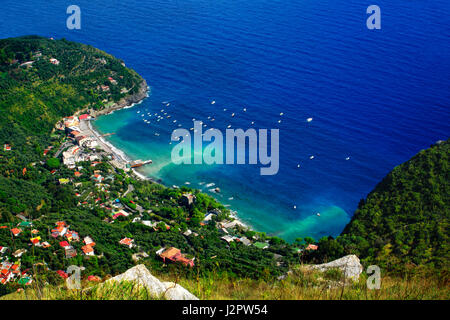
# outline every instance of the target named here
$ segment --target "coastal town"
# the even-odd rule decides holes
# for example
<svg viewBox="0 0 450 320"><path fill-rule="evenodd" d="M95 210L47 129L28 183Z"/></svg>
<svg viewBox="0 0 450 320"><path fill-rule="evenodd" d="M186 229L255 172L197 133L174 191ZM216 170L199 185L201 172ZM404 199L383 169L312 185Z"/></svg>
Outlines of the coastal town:
<svg viewBox="0 0 450 320"><path fill-rule="evenodd" d="M298 260L302 253L318 251L314 239L291 244L277 237L253 230L239 220L235 213L209 195L188 186L167 187L139 173L139 167L154 165L151 159L130 159L106 140L116 132L99 133L93 127L93 120L122 108L132 107L147 97L149 88L145 80L132 70L125 67L125 63L93 48L50 39L35 38L23 41L27 51L17 59L8 60L6 69L16 72L20 72L33 79L43 79L52 74L59 74L59 78L72 85L72 90L67 91L63 83L52 83L52 90L69 93L56 103L48 102L49 107L36 117L23 119L17 111L27 107L34 111L35 104L28 105L23 100L15 109L16 101L12 100L5 104L10 111L8 119L16 119L21 125L5 126L0 130L3 146L0 150L0 165L2 172L0 179L0 225L1 283L10 291L37 283L39 277L63 281L70 276L69 267L74 265L82 268L82 281L97 282L124 271L138 263L145 263L155 272L162 274L177 267L183 273L220 271L242 276L256 278L268 272L278 277L289 271L289 264Z"/></svg>
<svg viewBox="0 0 450 320"><path fill-rule="evenodd" d="M133 185L129 184L127 190L118 197L112 197L109 190L114 183L115 175L121 174L128 178L141 179L134 171L134 162L126 159L105 142L100 134L94 131L90 123L95 117L89 113L82 113L64 118L56 124L53 134L58 139L60 146L48 146L41 155L48 159L59 159L70 174L63 174L61 170L55 168L51 170L60 185L72 185L76 196L79 200L77 205L92 210L99 208L110 213L104 218L103 223L113 224L120 218L128 219L131 223L140 224L151 228L154 233L172 229L174 221L161 221L161 219L148 219L144 218L152 215L152 210L146 210L134 200L126 197L133 192ZM48 250L63 250L65 259L71 259L80 255L87 259L94 256L101 257L102 253L96 251L95 239L89 234L80 234L64 221L55 221L53 230L39 230L33 228L33 221L18 215L22 221L9 230L13 237L29 237L29 246L24 248L11 248L0 245L1 259L1 283L5 284L12 281L29 286L33 280L32 269L21 270L21 257L32 252L33 247L39 247ZM228 245L234 242L247 246L253 246L262 250L269 248L269 240L261 241L257 234L249 238L243 234L250 229L231 214L225 219L217 219L222 214L219 209L204 212L204 217L199 223L199 229L213 223L218 231L221 240ZM175 263L192 268L195 264L195 257L169 245L164 245L153 252L142 251L133 239L125 236L116 244L133 250L133 260L137 262L152 255L158 258L165 263ZM197 197L191 193L183 193L179 204L188 207L195 203ZM200 236L198 230L187 229L178 231L186 238ZM54 270L62 279L67 279L70 275L64 270ZM96 275L89 275L87 281L97 282L102 279ZM309 244L304 250L317 250L317 245ZM10 151L12 147L5 143L3 151ZM89 166L92 175L85 177L87 171L85 166ZM81 243L81 250L76 249L75 244ZM283 256L277 255L278 265ZM4 225L0 229L10 228Z"/></svg>

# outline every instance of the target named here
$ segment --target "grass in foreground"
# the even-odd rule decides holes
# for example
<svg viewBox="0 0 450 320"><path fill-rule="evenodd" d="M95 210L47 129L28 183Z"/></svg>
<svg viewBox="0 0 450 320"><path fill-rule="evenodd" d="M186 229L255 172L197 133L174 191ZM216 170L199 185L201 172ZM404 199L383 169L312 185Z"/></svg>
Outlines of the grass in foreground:
<svg viewBox="0 0 450 320"><path fill-rule="evenodd" d="M432 277L418 276L406 278L384 276L381 280L381 289L367 289L367 276L363 273L358 282L343 279L341 272L333 270L327 273L314 272L299 268L283 280L267 281L242 278L234 279L224 275L211 274L210 276L197 279L180 278L178 283L202 300L450 300L450 287L447 280ZM153 296L144 288L132 282L125 281L120 283L106 283L92 286L83 290L69 290L64 286L56 287L47 285L41 288L36 284L25 290L0 297L0 300L159 300L163 298ZM166 274L157 276L163 281L170 281L174 278Z"/></svg>

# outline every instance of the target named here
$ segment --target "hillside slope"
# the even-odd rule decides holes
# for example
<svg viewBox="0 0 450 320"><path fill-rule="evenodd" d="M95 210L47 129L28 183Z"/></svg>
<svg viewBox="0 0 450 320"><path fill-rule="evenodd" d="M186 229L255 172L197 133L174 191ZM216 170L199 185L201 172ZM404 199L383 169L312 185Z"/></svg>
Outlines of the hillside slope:
<svg viewBox="0 0 450 320"><path fill-rule="evenodd" d="M428 149L420 152L411 159L393 169L360 204L351 221L345 228L338 240L347 250L351 249L368 263L376 263L394 269L407 265L426 265L432 268L448 268L450 259L449 248L450 186L449 165L449 141L442 141Z"/></svg>

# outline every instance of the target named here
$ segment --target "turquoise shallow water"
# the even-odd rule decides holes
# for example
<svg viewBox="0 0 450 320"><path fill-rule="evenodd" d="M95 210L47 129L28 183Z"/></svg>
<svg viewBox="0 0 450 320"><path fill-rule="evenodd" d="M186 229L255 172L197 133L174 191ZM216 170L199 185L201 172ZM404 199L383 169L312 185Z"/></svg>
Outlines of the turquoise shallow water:
<svg viewBox="0 0 450 320"><path fill-rule="evenodd" d="M143 173L162 179L168 185L181 185L186 182L207 192L206 184L215 183L223 192L213 195L239 213L240 217L259 230L291 240L297 237L339 235L359 203L391 169L439 139L448 139L450 131L450 42L448 37L450 2L442 0L428 1L378 0L382 15L382 30L370 31L366 28L366 10L369 3L362 0L234 0L76 1L82 12L82 30L67 30L64 1L2 0L1 37L35 34L76 41L93 45L123 60L145 78L153 90L151 96L143 104L97 119L96 124L100 131L118 133L108 139L135 159L153 159L154 164L143 168ZM245 129L254 121L256 128L280 128L280 170L276 176L260 177L259 166L176 166L170 163L170 133L177 126L168 120L145 123L137 110L160 114L164 101L171 101L167 112L186 128L192 127L192 117L203 121L209 126L224 130L228 125ZM315 119L309 123L305 120L310 117Z"/></svg>
<svg viewBox="0 0 450 320"><path fill-rule="evenodd" d="M168 107L152 106L152 96L142 103L132 108L119 110L109 115L101 117L94 122L94 127L101 133L117 133L107 138L113 145L122 150L132 159L153 159L153 164L138 169L139 173L158 179L168 186L177 185L185 185L199 189L211 195L232 209L237 211L240 218L255 229L279 236L291 241L298 237L311 236L316 238L330 234L338 234L349 220L349 216L342 208L332 203L332 197L321 194L316 195L307 203L299 203L288 194L281 193L268 184L276 182L276 177L259 177L259 166L241 165L177 165L172 162L170 157L173 144L170 144L170 131L178 127L172 124L176 114L183 112L174 106ZM170 110L171 119L153 123L154 113L160 113L163 108L165 113ZM217 186L222 190L218 194L212 190ZM150 124L144 122L143 119L150 120ZM320 217L315 213L320 212Z"/></svg>

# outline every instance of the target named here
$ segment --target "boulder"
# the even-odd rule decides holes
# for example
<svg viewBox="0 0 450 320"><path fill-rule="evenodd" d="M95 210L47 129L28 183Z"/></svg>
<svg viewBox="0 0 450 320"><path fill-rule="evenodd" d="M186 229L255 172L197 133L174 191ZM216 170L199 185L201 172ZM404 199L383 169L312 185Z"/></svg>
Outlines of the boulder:
<svg viewBox="0 0 450 320"><path fill-rule="evenodd" d="M111 282L115 281L119 282L124 281L133 281L143 286L148 290L150 294L156 297L163 297L169 300L200 300L192 294L187 290L181 286L172 282L162 282L151 274L149 270L142 264L134 267L128 270L124 273L110 279L106 282Z"/></svg>
<svg viewBox="0 0 450 320"><path fill-rule="evenodd" d="M330 269L338 269L342 270L346 278L350 278L355 281L359 280L359 276L363 270L363 268L358 257L355 255L348 255L341 258L328 263L309 266L313 269L318 270L322 272L326 271Z"/></svg>

